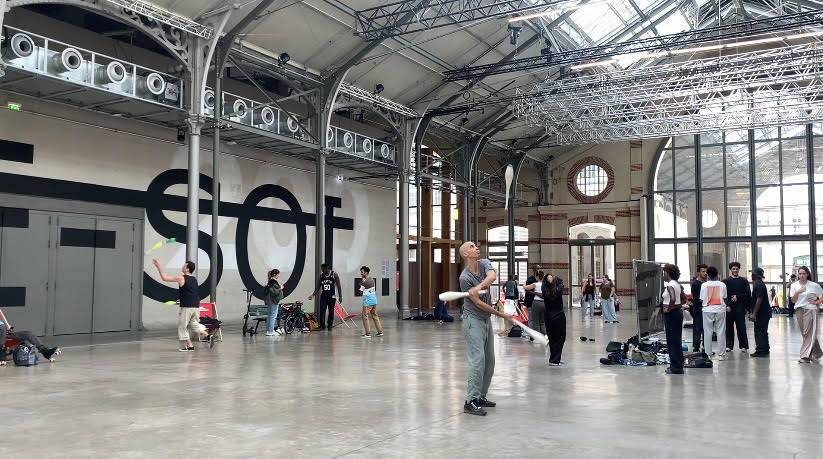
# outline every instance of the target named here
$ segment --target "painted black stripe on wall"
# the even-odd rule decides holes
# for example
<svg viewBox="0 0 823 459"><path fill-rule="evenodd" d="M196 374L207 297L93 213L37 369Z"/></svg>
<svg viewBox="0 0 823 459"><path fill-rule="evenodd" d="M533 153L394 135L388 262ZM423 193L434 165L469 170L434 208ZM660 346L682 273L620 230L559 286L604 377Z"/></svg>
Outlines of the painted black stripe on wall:
<svg viewBox="0 0 823 459"><path fill-rule="evenodd" d="M24 307L26 304L26 287L0 287L0 307Z"/></svg>
<svg viewBox="0 0 823 459"><path fill-rule="evenodd" d="M34 145L0 139L0 160L33 164L33 157Z"/></svg>
<svg viewBox="0 0 823 459"><path fill-rule="evenodd" d="M0 207L0 227L19 228L29 228L29 209Z"/></svg>
<svg viewBox="0 0 823 459"><path fill-rule="evenodd" d="M61 228L60 241L60 245L66 247L81 247L102 248L115 249L116 231L95 230L74 228L65 228Z"/></svg>

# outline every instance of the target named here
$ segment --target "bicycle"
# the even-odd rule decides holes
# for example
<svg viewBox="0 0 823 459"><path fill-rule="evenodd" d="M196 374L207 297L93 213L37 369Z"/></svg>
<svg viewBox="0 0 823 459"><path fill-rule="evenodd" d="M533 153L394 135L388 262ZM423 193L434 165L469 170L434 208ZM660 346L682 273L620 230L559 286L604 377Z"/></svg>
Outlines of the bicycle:
<svg viewBox="0 0 823 459"><path fill-rule="evenodd" d="M296 302L294 303L284 303L280 305L280 312L277 319L283 324L283 328L286 334L292 334L295 329L303 330L305 323L305 315L302 309L302 302Z"/></svg>

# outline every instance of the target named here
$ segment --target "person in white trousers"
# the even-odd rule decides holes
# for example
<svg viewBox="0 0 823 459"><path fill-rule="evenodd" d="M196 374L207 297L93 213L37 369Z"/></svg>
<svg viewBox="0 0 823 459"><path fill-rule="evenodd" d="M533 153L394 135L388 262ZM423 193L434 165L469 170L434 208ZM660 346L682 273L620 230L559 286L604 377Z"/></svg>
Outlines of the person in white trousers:
<svg viewBox="0 0 823 459"><path fill-rule="evenodd" d="M711 338L713 331L719 337L725 336L726 320L726 313L729 309L725 302L727 295L726 285L722 282L718 280L718 271L716 267L712 266L707 268L708 281L703 283L700 290L699 295L702 302L703 336L709 338L704 340L704 347L705 351L711 358L715 353L713 347L718 346L717 352L719 360L725 360L726 348L718 342L713 342Z"/></svg>

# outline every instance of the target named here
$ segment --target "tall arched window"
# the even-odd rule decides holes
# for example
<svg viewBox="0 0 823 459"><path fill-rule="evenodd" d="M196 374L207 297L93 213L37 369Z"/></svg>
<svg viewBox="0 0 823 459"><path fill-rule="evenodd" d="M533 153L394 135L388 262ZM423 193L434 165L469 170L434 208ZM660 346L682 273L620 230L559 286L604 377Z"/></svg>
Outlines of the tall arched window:
<svg viewBox="0 0 823 459"><path fill-rule="evenodd" d="M823 122L810 125L795 125L674 137L669 139L660 153L652 175L653 215L650 224L653 258L658 261L677 263L682 271L681 282L689 280L698 262L715 266L726 276L728 262L737 261L742 265L741 274L746 276L754 264L765 269L766 281L780 290L785 288L784 282L802 263L809 263L815 279L823 266L823 211L815 211L816 203L823 203Z"/></svg>
<svg viewBox="0 0 823 459"><path fill-rule="evenodd" d="M497 272L499 281L503 281L507 280L509 276L507 258L508 236L508 225L489 229L487 234L488 238L488 257ZM527 276L528 250L528 228L520 226L514 226L515 240L515 270L514 274L519 276L519 280L521 284L525 281Z"/></svg>

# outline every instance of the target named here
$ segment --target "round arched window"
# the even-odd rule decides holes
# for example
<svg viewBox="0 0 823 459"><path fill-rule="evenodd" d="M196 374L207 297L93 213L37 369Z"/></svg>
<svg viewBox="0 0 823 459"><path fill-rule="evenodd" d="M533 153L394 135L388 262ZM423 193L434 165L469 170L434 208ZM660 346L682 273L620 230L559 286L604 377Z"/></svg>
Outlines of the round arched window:
<svg viewBox="0 0 823 459"><path fill-rule="evenodd" d="M606 161L601 158L595 157L588 157L580 160L570 170L567 181L568 188L573 197L582 203L596 203L602 201L610 192L614 185L614 173L612 168Z"/></svg>

